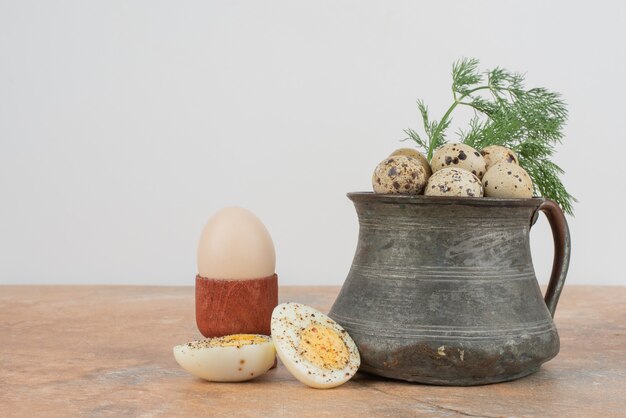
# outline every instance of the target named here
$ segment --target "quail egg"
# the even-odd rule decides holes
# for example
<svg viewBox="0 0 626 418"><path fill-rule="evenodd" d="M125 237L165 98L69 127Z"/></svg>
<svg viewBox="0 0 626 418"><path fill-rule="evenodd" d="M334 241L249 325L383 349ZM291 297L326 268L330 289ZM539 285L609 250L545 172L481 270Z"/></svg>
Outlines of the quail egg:
<svg viewBox="0 0 626 418"><path fill-rule="evenodd" d="M382 161L375 169L372 178L373 189L375 193L388 194L418 194L422 192L428 179L427 173L424 168L415 158L401 155L397 156L391 156Z"/></svg>
<svg viewBox="0 0 626 418"><path fill-rule="evenodd" d="M273 312L271 322L272 335L278 356L291 374L297 379L308 386L319 389L336 387L348 381L356 372L360 365L360 355L354 342L345 330L332 319L320 312L308 306L296 303L284 303L277 306Z"/></svg>
<svg viewBox="0 0 626 418"><path fill-rule="evenodd" d="M488 170L494 165L500 162L506 162L515 164L519 164L518 158L514 151L513 151L508 148L498 145L492 145L484 148L480 151L481 155L484 157L486 164L486 169Z"/></svg>
<svg viewBox="0 0 626 418"><path fill-rule="evenodd" d="M207 380L217 382L237 382L249 380L264 374L273 366L276 357L274 344L269 336L250 334L235 334L222 337L199 340L173 347L174 356L179 365L195 376Z"/></svg>
<svg viewBox="0 0 626 418"><path fill-rule="evenodd" d="M486 165L484 157L472 147L465 144L455 143L449 143L442 146L435 151L431 161L431 166L434 173L442 169L450 167L464 169L472 173L480 179L486 171Z"/></svg>
<svg viewBox="0 0 626 418"><path fill-rule="evenodd" d="M400 155L408 156L416 159L419 163L424 169L428 178L432 173L432 171L429 162L423 154L417 150L412 148L400 148L391 153L389 157Z"/></svg>
<svg viewBox="0 0 626 418"><path fill-rule="evenodd" d="M434 173L429 180L425 190L425 195L430 196L470 197L483 197L483 187L480 180L476 175L466 170L455 168L444 168Z"/></svg>
<svg viewBox="0 0 626 418"><path fill-rule="evenodd" d="M531 198L533 194L533 186L531 178L525 170L518 165L505 162L500 162L490 168L482 179L485 191L485 196L489 197L510 198Z"/></svg>

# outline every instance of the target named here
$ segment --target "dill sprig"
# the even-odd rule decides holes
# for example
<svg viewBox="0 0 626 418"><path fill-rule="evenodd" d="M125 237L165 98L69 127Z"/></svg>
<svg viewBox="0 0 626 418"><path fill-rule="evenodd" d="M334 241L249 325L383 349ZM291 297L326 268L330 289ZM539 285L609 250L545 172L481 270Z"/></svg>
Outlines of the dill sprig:
<svg viewBox="0 0 626 418"><path fill-rule="evenodd" d="M517 73L513 73L499 67L483 72L478 69L479 63L477 59L463 59L454 63L452 69L452 93L454 101L439 121L430 118L428 108L421 99L417 102L425 133L421 135L413 129L406 129L405 133L423 150L430 161L435 150L446 142L446 132L452 120L451 115L457 106L466 106L473 109L474 114L466 129L457 132L458 140L479 150L490 145L500 145L512 149L517 153L520 165L528 172L533 181L535 194L549 198L557 202L566 213L573 214L573 204L576 200L565 188L559 177L564 171L551 161L556 145L562 142L563 135L562 130L568 115L566 106L560 95L543 88L526 89L524 85L524 75Z"/></svg>

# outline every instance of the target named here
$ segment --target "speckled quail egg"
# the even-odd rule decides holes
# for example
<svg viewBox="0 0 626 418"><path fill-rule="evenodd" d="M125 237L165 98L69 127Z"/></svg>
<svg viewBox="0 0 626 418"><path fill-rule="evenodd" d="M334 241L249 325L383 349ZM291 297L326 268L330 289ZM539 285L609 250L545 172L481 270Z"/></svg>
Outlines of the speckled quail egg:
<svg viewBox="0 0 626 418"><path fill-rule="evenodd" d="M422 165L414 158L400 155L401 156L391 156L382 161L375 169L372 178L373 189L375 193L388 194L418 194L422 192L428 179L427 173Z"/></svg>
<svg viewBox="0 0 626 418"><path fill-rule="evenodd" d="M425 190L425 195L430 196L470 197L483 197L483 187L481 182L476 175L466 170L455 168L444 168L434 173L429 180Z"/></svg>
<svg viewBox="0 0 626 418"><path fill-rule="evenodd" d="M429 178L432 172L429 162L423 154L417 150L412 148L400 148L391 153L390 157L398 155L402 155L410 157L415 158L418 162L424 169Z"/></svg>
<svg viewBox="0 0 626 418"><path fill-rule="evenodd" d="M442 169L450 167L464 169L474 174L480 179L486 171L486 165L484 157L472 147L465 144L453 143L449 143L442 146L435 151L431 161L431 166L434 173Z"/></svg>
<svg viewBox="0 0 626 418"><path fill-rule="evenodd" d="M531 198L533 194L533 186L531 178L525 170L518 165L505 162L501 162L491 167L482 179L485 191L485 196L489 197L510 198Z"/></svg>
<svg viewBox="0 0 626 418"><path fill-rule="evenodd" d="M179 365L195 376L206 380L218 382L237 382L249 380L264 374L272 367L276 359L275 348L271 338L263 335L249 334L235 334L222 337L199 340L173 347L174 356Z"/></svg>
<svg viewBox="0 0 626 418"><path fill-rule="evenodd" d="M284 303L279 305L274 309L271 320L271 330L277 353L281 361L292 375L301 382L311 387L320 389L336 387L348 381L356 372L360 365L360 355L354 342L345 330L332 319L315 309L308 306L296 303Z"/></svg>
<svg viewBox="0 0 626 418"><path fill-rule="evenodd" d="M488 170L494 165L500 162L506 162L515 164L519 164L517 156L514 151L502 146L498 145L493 145L483 148L480 152L484 158L486 163L486 169Z"/></svg>

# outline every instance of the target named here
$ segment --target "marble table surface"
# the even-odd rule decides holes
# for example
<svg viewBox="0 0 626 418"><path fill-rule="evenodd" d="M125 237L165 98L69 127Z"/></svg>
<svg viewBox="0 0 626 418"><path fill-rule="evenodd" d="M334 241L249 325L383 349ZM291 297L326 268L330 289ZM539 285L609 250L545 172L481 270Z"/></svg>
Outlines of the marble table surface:
<svg viewBox="0 0 626 418"><path fill-rule="evenodd" d="M555 319L561 338L561 353L531 376L512 382L476 387L441 387L399 382L359 373L348 383L333 390L315 390L302 385L289 374L282 364L260 378L244 383L210 383L192 377L177 365L171 351L174 345L199 338L194 315L194 291L192 287L72 286L0 286L0 416L89 416L251 416L485 416L626 417L626 287L566 286ZM280 301L298 301L328 312L339 289L335 287L281 287Z"/></svg>

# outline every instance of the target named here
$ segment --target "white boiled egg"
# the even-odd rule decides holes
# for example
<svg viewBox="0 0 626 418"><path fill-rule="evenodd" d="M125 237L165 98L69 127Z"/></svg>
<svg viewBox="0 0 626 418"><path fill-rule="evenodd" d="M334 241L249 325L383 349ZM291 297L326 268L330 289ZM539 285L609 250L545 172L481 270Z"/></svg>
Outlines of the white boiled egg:
<svg viewBox="0 0 626 418"><path fill-rule="evenodd" d="M249 380L264 374L273 366L276 357L274 345L270 337L256 334L236 334L222 337L200 340L173 347L174 356L179 365L195 376L206 380L218 382L237 382Z"/></svg>
<svg viewBox="0 0 626 418"><path fill-rule="evenodd" d="M360 356L357 348L353 340L343 328L329 317L308 306L296 303L284 303L277 306L273 311L271 323L272 338L279 358L293 376L304 384L316 388L330 388L338 386L349 380L356 372L360 365Z"/></svg>
<svg viewBox="0 0 626 418"><path fill-rule="evenodd" d="M202 277L212 279L244 280L264 278L274 275L276 258L273 242L268 231L260 219L247 209L236 207L229 207L221 210L210 218L202 231L197 251L198 274Z"/></svg>

